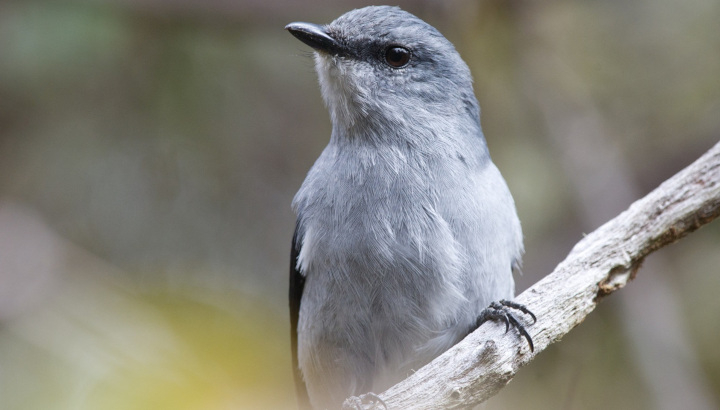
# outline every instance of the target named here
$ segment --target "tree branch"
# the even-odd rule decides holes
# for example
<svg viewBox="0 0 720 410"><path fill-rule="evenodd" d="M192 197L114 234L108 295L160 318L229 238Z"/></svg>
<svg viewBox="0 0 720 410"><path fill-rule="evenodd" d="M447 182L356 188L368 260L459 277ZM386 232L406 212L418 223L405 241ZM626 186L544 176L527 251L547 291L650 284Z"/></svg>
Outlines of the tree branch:
<svg viewBox="0 0 720 410"><path fill-rule="evenodd" d="M720 215L720 142L694 163L665 182L645 197L637 201L621 214L582 239L554 271L517 297L516 301L525 305L537 315L539 321L527 328L535 343L535 352L530 352L525 341L513 332L504 333L504 325L487 323L462 341L408 378L379 395L388 408L422 409L461 408L479 404L495 394L509 382L519 369L551 344L559 340L594 310L599 300L622 287L634 277L644 258L652 252L678 240Z"/></svg>

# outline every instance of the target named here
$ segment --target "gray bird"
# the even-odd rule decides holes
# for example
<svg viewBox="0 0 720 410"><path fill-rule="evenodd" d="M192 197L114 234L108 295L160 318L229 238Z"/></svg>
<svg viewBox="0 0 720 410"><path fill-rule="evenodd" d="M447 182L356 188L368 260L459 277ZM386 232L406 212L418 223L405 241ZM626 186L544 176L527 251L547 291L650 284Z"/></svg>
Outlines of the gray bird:
<svg viewBox="0 0 720 410"><path fill-rule="evenodd" d="M479 107L474 95L470 71L453 46L435 28L396 7L380 6L352 10L326 26L292 22L285 29L312 48L321 91L332 121L331 140L309 172L293 202L297 223L291 251L290 298L293 356L301 405L320 409L339 408L346 397L387 389L458 342L487 319L499 319L516 327L533 348L528 334L506 306L531 314L526 308L511 302L490 303L514 297L513 271L520 265L523 248L521 228L512 196L501 174L491 160L480 125Z"/></svg>

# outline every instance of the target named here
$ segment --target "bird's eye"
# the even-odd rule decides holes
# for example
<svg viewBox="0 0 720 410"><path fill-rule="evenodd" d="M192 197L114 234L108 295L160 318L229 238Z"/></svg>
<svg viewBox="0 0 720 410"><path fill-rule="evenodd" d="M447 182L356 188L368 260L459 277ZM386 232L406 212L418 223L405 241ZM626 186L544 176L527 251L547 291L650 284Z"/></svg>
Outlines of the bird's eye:
<svg viewBox="0 0 720 410"><path fill-rule="evenodd" d="M410 59L411 54L409 50L403 47L393 46L388 48L385 52L385 60L387 64L394 68L401 68L407 65Z"/></svg>

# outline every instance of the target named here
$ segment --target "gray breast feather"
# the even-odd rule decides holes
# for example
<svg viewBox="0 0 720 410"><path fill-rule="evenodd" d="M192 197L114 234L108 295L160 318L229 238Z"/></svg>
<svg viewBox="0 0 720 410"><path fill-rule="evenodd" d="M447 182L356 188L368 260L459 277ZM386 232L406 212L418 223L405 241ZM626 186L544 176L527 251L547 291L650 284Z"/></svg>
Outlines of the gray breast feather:
<svg viewBox="0 0 720 410"><path fill-rule="evenodd" d="M298 214L302 248L299 257L299 269L306 277L299 327L299 358L304 374L324 381L318 385L331 386L342 381L367 389L382 388L386 380L397 380L397 374L416 368L457 342L467 331L481 310L493 300L513 297L512 263L520 258L522 247L520 227L510 194L496 167L489 160L475 169L469 169L464 161L454 158L413 160L412 153L392 158L403 158L392 163L376 158L358 158L357 154L343 158L342 150L329 146L317 162L294 201ZM352 362L348 368L329 366L335 359Z"/></svg>

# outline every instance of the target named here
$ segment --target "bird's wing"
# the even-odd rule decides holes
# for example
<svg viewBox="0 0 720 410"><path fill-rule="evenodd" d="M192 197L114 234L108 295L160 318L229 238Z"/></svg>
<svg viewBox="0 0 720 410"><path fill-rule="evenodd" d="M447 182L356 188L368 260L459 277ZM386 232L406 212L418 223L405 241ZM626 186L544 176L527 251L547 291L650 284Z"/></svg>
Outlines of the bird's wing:
<svg viewBox="0 0 720 410"><path fill-rule="evenodd" d="M300 409L311 409L306 386L299 368L298 359L298 345L297 330L300 306L305 280L305 278L297 269L298 256L300 252L300 242L298 236L297 225L292 240L290 263L289 288L289 302L290 312L291 334L292 364L298 399L298 404Z"/></svg>

